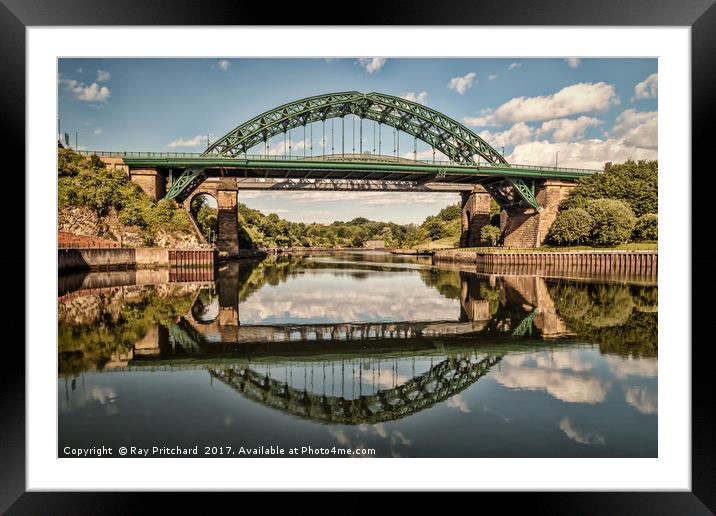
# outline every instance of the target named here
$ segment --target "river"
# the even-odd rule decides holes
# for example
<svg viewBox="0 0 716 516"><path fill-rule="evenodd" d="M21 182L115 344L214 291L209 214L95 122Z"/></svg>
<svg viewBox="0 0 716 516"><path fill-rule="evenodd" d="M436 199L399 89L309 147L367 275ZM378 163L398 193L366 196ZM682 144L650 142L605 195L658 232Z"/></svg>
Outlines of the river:
<svg viewBox="0 0 716 516"><path fill-rule="evenodd" d="M430 258L393 255L379 252L345 252L223 263L211 274L176 275L165 271L92 272L59 277L58 386L59 421L58 456L70 456L73 449L96 447L175 448L222 456L286 455L293 449L325 456L363 455L382 457L657 457L657 285L645 277L610 282L603 279L488 274L431 265Z"/></svg>

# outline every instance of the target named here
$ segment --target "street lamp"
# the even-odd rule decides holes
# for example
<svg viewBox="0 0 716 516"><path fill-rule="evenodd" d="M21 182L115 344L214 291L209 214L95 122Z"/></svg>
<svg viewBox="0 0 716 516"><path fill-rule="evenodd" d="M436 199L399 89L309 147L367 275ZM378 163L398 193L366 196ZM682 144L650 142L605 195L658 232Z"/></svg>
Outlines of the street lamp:
<svg viewBox="0 0 716 516"><path fill-rule="evenodd" d="M556 151L555 164L555 168L557 168L559 151Z"/></svg>

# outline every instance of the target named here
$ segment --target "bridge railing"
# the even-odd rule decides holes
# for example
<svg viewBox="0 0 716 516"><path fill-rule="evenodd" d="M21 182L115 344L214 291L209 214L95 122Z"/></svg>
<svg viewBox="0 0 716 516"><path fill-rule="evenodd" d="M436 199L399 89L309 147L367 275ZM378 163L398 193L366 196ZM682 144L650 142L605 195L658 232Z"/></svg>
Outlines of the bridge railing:
<svg viewBox="0 0 716 516"><path fill-rule="evenodd" d="M168 158L212 158L244 160L274 160L278 161L293 160L305 160L328 161L344 160L357 161L373 161L389 163L408 163L427 164L439 166L462 167L468 168L481 167L515 169L539 170L547 172L553 171L567 172L590 175L601 171L592 169L521 164L513 164L505 165L478 161L475 165L467 165L448 160L414 159L390 156L369 154L351 154L305 155L301 153L292 155L264 154L241 155L231 158L216 156L207 156L197 152L164 152L142 151L104 151L82 150L77 152L81 155L88 157L95 155L103 157L136 158L134 159L149 158L163 159Z"/></svg>

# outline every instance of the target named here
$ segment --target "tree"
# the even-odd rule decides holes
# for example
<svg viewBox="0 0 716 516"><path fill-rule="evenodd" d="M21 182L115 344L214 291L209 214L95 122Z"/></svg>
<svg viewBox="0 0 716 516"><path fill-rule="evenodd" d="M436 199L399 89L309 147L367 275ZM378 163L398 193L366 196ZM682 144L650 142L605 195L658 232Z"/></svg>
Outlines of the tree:
<svg viewBox="0 0 716 516"><path fill-rule="evenodd" d="M636 222L636 218L633 212L627 203L623 201L612 199L597 199L588 201L586 205L586 210L594 221L590 239L593 244L599 246L611 246L621 244L627 242L631 236Z"/></svg>
<svg viewBox="0 0 716 516"><path fill-rule="evenodd" d="M658 238L658 216L654 213L647 213L638 218L635 225L633 236L636 240L649 241L656 241Z"/></svg>
<svg viewBox="0 0 716 516"><path fill-rule="evenodd" d="M658 162L645 160L635 161L629 160L621 164L607 163L603 172L594 174L581 179L562 205L563 209L578 207L585 208L588 201L596 199L614 199L623 201L628 204L637 217L649 213L658 213Z"/></svg>
<svg viewBox="0 0 716 516"><path fill-rule="evenodd" d="M501 230L497 227L492 225L486 225L481 228L480 235L482 241L485 245L492 246L496 246L499 238L501 234Z"/></svg>
<svg viewBox="0 0 716 516"><path fill-rule="evenodd" d="M456 219L460 219L462 210L459 203L454 204L444 208L438 213L437 217L446 222Z"/></svg>
<svg viewBox="0 0 716 516"><path fill-rule="evenodd" d="M427 232L431 240L437 240L446 236L444 231L445 227L443 222L439 219L435 217L429 217L423 225L424 228Z"/></svg>
<svg viewBox="0 0 716 516"><path fill-rule="evenodd" d="M573 208L562 211L558 214L548 233L548 241L560 245L587 243L590 238L594 224L594 219L584 208Z"/></svg>

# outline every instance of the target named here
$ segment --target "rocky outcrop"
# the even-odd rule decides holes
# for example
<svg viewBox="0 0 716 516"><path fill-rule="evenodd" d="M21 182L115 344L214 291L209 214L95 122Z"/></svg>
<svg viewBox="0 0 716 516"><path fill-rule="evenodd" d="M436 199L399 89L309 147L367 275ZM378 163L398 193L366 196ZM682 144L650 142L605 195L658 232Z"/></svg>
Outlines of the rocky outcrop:
<svg viewBox="0 0 716 516"><path fill-rule="evenodd" d="M182 249L189 248L196 249L205 245L193 231L174 231L170 232L163 230L157 231L150 243L140 227L134 226L126 226L119 221L116 211L112 210L105 216L99 216L92 209L82 206L60 208L58 215L58 230L78 235L113 240L126 247L144 247L149 245L166 248Z"/></svg>

